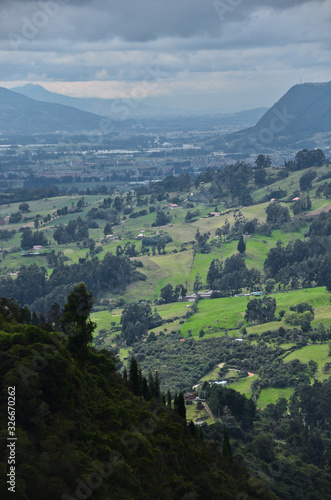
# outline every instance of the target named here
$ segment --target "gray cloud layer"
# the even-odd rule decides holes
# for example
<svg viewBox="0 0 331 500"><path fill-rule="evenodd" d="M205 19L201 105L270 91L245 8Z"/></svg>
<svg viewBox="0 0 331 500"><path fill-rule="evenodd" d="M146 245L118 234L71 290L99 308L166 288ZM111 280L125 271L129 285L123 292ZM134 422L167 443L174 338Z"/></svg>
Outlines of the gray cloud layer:
<svg viewBox="0 0 331 500"><path fill-rule="evenodd" d="M147 65L157 65L169 74L168 85L163 87L163 92L216 92L217 87L226 94L250 87L255 90L258 80L263 88L267 80L271 86L283 81L285 89L302 75L322 79L331 79L329 72L331 57L331 0L110 0L46 0L34 1L2 0L0 10L0 60L2 81L113 81L132 82L144 79Z"/></svg>

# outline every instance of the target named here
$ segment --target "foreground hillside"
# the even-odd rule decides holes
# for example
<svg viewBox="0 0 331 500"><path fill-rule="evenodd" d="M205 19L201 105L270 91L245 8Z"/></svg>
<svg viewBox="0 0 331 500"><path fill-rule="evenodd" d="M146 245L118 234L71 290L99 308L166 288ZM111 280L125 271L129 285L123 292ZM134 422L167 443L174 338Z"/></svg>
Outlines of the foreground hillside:
<svg viewBox="0 0 331 500"><path fill-rule="evenodd" d="M157 398L148 402L140 397L134 396L116 370L114 357L107 351L99 352L87 347L81 340L91 325L86 312L82 315L71 308L74 295L70 295L65 311L66 324L62 324L64 328L75 329L75 338L21 323L24 312L13 303L2 299L0 345L2 390L1 395L1 420L3 451L8 441L11 446L11 485L6 484L6 476L2 474L0 482L1 498L9 498L8 488L13 487L18 500L65 500L92 497L105 500L140 499L235 499L242 495L251 499L275 498L262 483L248 478L248 473L228 456L222 456L216 445L209 445L192 435L184 420ZM7 441L8 394L11 394L10 416L11 440ZM9 471L8 454L6 450L1 456L2 470ZM85 303L85 312L91 305Z"/></svg>

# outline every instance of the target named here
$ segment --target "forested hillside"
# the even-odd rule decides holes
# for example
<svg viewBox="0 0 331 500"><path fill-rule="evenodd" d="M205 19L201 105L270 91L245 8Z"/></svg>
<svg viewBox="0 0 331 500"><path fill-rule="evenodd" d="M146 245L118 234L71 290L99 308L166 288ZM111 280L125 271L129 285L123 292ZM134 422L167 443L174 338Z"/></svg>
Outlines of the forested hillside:
<svg viewBox="0 0 331 500"><path fill-rule="evenodd" d="M118 373L113 355L107 351L99 352L88 346L94 326L88 316L93 300L83 284L72 291L64 308L62 327L65 334L24 324L21 319L25 312L12 301L1 300L0 320L1 324L0 345L2 390L1 395L1 422L3 451L8 441L15 449L11 454L11 476L16 478L15 497L21 500L58 499L88 498L93 492L93 498L118 500L125 499L206 499L236 499L240 494L252 499L277 498L268 491L264 483L249 479L247 472L226 454L220 452L218 446L209 444L198 438L183 418L163 403L159 393L148 402L133 394L135 387L133 373L126 382ZM7 442L8 394L16 404L10 406L11 437ZM6 476L2 475L0 480L1 498L9 498ZM2 469L8 468L7 451L1 457Z"/></svg>

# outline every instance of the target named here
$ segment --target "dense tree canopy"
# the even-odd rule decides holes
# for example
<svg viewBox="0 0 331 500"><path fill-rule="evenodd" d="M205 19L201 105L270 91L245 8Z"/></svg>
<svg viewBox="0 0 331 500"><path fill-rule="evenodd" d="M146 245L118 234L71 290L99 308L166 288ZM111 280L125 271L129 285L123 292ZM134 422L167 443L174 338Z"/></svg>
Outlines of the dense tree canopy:
<svg viewBox="0 0 331 500"><path fill-rule="evenodd" d="M156 327L162 324L162 319L157 312L153 313L149 304L139 303L131 303L126 305L122 312L121 319L122 333L127 345L131 345L141 339L146 334L149 329Z"/></svg>

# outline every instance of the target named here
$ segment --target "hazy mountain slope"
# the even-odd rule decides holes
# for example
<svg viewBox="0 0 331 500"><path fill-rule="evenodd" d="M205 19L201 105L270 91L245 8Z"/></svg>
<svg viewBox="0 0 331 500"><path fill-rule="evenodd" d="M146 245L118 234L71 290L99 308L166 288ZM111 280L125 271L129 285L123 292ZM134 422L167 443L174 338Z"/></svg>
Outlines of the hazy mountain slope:
<svg viewBox="0 0 331 500"><path fill-rule="evenodd" d="M326 83L310 83L295 85L273 106L263 116L253 127L227 135L223 138L223 142L227 149L242 152L260 152L264 149L282 147L291 147L296 148L301 147L301 141L307 140L306 147L313 147L317 134L322 135L331 133L331 82Z"/></svg>
<svg viewBox="0 0 331 500"><path fill-rule="evenodd" d="M159 122L172 117L176 122L176 127L187 127L187 120L190 115L195 115L194 111L191 113L164 105L160 99L154 97L139 99L132 98L124 99L82 98L77 98L51 92L39 85L28 84L21 87L17 87L11 90L36 100L62 104L75 107L82 110L99 114L116 119L121 119L124 117L141 119L144 126L148 128L151 126L156 129L160 126ZM198 120L198 127L201 127L201 121L203 121L203 127L206 128L218 125L239 125L239 127L247 126L257 122L268 108L258 108L234 113L217 113L217 109L213 115L200 112ZM169 127L173 127L170 122ZM191 127L191 119L189 123Z"/></svg>
<svg viewBox="0 0 331 500"><path fill-rule="evenodd" d="M24 95L35 100L61 104L74 107L85 111L100 114L117 120L121 120L125 118L147 117L154 116L160 116L164 117L170 115L188 114L177 109L152 104L149 99L116 99L94 98L80 98L68 96L48 91L40 85L28 84L23 86L12 89L16 92Z"/></svg>
<svg viewBox="0 0 331 500"><path fill-rule="evenodd" d="M0 87L0 133L4 134L7 133L28 134L39 133L49 133L59 131L73 132L99 130L104 119L102 116L86 112L72 107L54 103L40 102L4 88Z"/></svg>

